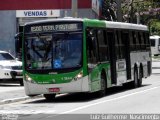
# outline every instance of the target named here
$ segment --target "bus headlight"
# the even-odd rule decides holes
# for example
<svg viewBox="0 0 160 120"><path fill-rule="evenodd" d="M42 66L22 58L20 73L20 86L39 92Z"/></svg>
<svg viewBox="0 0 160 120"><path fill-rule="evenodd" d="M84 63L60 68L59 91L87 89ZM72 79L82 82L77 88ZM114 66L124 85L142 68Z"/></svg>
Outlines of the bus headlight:
<svg viewBox="0 0 160 120"><path fill-rule="evenodd" d="M83 76L83 71L79 72L81 73L78 73L74 79L75 80L81 79Z"/></svg>
<svg viewBox="0 0 160 120"><path fill-rule="evenodd" d="M81 71L77 76L77 78L82 78L83 77L83 73Z"/></svg>
<svg viewBox="0 0 160 120"><path fill-rule="evenodd" d="M25 75L25 80L28 82L33 83L37 83L33 80L32 79L32 78L27 75Z"/></svg>

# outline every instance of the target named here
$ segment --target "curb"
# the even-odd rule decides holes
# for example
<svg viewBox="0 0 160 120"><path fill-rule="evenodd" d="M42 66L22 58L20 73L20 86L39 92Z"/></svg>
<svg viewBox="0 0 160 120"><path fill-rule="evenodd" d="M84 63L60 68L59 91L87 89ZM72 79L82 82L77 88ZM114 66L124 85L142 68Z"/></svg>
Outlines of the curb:
<svg viewBox="0 0 160 120"><path fill-rule="evenodd" d="M11 103L23 101L31 99L41 98L43 96L41 95L37 95L39 96L30 97L28 96L16 98L11 99L7 99L0 101L0 105L8 104Z"/></svg>
<svg viewBox="0 0 160 120"><path fill-rule="evenodd" d="M152 74L160 74L160 67L152 67Z"/></svg>
<svg viewBox="0 0 160 120"><path fill-rule="evenodd" d="M0 101L0 105L8 104L18 102L27 100L31 100L32 99L33 100L39 98L43 98L43 95L39 95L31 97L28 96L16 98L7 99ZM65 93L64 94L60 94L56 96L62 96L67 94Z"/></svg>

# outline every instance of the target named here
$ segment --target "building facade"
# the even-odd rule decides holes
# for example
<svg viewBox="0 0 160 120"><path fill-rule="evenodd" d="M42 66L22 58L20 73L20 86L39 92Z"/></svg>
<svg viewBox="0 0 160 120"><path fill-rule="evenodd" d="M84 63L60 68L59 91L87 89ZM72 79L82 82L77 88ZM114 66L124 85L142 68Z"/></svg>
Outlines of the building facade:
<svg viewBox="0 0 160 120"><path fill-rule="evenodd" d="M16 55L15 50L15 34L22 31L24 29L22 29L25 23L28 22L45 19L68 17L72 17L72 9L71 11L72 5L72 0L22 0L1 0L0 9L0 50L5 50L10 52L11 54ZM77 0L77 17L84 18L97 18L97 12L95 12L95 5L101 0ZM94 3L94 9L92 9L93 7L92 7Z"/></svg>

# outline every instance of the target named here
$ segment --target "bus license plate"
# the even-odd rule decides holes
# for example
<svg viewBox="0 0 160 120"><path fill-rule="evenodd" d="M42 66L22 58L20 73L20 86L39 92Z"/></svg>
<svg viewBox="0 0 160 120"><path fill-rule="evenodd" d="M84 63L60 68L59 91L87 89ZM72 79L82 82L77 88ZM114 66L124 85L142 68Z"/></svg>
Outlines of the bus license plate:
<svg viewBox="0 0 160 120"><path fill-rule="evenodd" d="M60 92L60 88L49 88L49 90L48 88L49 92Z"/></svg>

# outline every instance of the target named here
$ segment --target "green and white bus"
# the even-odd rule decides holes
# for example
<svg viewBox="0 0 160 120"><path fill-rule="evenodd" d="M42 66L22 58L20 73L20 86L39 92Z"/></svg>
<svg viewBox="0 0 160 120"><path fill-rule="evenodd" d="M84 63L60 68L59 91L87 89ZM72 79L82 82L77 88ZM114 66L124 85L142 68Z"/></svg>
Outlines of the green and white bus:
<svg viewBox="0 0 160 120"><path fill-rule="evenodd" d="M56 94L65 93L75 93L82 92L91 93L96 92L100 94L98 95L104 96L106 92L106 89L115 86L120 86L124 84L129 83L133 85L134 87L138 87L142 85L142 78L146 78L151 75L151 54L149 38L149 34L147 26L139 25L135 24L115 22L99 20L88 19L72 18L64 18L62 19L54 19L39 21L28 23L24 26L23 43L23 61L24 79L24 83L26 95L31 96L43 94L46 99L50 100L55 98Z"/></svg>

